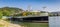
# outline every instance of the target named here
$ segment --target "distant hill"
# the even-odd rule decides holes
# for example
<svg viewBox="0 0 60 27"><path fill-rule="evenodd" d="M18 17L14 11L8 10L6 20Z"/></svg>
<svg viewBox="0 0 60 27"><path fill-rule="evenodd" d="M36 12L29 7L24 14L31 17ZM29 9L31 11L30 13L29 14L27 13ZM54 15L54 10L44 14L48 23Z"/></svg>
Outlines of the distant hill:
<svg viewBox="0 0 60 27"><path fill-rule="evenodd" d="M49 15L52 16L60 16L60 12L49 12Z"/></svg>
<svg viewBox="0 0 60 27"><path fill-rule="evenodd" d="M2 7L4 8L0 8L0 16L10 16L11 14L18 13L24 10L22 10L22 9L14 7Z"/></svg>

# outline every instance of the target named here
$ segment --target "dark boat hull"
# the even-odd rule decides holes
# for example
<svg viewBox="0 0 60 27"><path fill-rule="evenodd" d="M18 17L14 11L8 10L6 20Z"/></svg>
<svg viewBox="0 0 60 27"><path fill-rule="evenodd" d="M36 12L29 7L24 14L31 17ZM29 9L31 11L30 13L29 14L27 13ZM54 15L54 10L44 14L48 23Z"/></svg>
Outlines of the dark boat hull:
<svg viewBox="0 0 60 27"><path fill-rule="evenodd" d="M29 22L36 22L47 23L48 21L48 16L40 16L38 17L31 17L19 18L11 18L12 21L18 21Z"/></svg>

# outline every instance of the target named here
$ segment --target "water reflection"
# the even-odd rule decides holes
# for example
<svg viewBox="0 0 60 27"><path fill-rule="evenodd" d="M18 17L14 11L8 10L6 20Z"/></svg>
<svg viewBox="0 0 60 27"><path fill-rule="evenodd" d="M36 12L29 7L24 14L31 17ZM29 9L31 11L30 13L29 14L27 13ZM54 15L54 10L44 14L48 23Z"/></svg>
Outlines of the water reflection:
<svg viewBox="0 0 60 27"><path fill-rule="evenodd" d="M49 17L49 27L60 27L60 16L56 16L54 17Z"/></svg>

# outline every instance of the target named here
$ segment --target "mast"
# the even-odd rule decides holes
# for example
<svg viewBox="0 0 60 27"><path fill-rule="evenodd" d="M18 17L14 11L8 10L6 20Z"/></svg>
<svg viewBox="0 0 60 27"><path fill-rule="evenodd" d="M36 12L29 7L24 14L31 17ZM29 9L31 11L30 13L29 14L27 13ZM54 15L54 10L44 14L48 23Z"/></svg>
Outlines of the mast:
<svg viewBox="0 0 60 27"><path fill-rule="evenodd" d="M43 9L43 11L48 12L46 10L46 6L42 7Z"/></svg>
<svg viewBox="0 0 60 27"><path fill-rule="evenodd" d="M31 5L28 5L27 10L30 11L31 9Z"/></svg>
<svg viewBox="0 0 60 27"><path fill-rule="evenodd" d="M43 10L47 8L45 7L43 7Z"/></svg>

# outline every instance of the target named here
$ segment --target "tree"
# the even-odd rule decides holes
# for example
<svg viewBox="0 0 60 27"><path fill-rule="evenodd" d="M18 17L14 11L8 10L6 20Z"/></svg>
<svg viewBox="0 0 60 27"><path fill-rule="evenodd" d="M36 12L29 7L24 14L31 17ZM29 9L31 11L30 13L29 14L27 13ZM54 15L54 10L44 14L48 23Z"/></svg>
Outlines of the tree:
<svg viewBox="0 0 60 27"><path fill-rule="evenodd" d="M5 16L11 16L11 14L15 15L13 14L18 13L24 10L21 10L23 9L13 7L2 7L4 8L0 8L0 17Z"/></svg>
<svg viewBox="0 0 60 27"><path fill-rule="evenodd" d="M1 19L3 15L1 10L0 12L0 19Z"/></svg>

